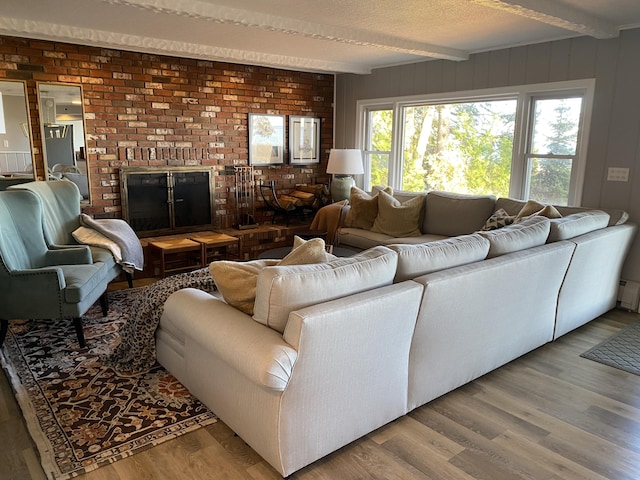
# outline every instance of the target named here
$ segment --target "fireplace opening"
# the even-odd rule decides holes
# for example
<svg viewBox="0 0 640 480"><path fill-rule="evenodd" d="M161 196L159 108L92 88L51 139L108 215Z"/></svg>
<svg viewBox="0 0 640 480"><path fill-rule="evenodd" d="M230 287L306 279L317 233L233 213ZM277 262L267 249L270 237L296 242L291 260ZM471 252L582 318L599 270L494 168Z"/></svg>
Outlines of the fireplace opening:
<svg viewBox="0 0 640 480"><path fill-rule="evenodd" d="M214 228L214 173L212 167L121 167L120 172L120 182L123 217L139 236L145 236L211 229Z"/></svg>

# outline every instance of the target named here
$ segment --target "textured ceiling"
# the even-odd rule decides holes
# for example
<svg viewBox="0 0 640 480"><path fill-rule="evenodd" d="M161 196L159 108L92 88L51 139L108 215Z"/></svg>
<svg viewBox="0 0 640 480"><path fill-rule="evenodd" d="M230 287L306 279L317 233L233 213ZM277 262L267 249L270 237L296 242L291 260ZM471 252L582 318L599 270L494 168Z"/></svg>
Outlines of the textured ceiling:
<svg viewBox="0 0 640 480"><path fill-rule="evenodd" d="M0 15L0 34L116 48L144 52L320 72L345 72L365 74L375 68L433 59L465 60L472 53L584 35L600 38L615 38L621 29L640 27L640 0L280 0L3 0Z"/></svg>

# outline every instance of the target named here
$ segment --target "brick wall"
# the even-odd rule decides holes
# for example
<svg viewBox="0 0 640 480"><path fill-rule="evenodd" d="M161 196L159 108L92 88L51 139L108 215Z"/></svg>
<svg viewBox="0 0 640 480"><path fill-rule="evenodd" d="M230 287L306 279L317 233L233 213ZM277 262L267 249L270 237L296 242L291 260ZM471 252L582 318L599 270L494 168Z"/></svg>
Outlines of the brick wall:
<svg viewBox="0 0 640 480"><path fill-rule="evenodd" d="M333 136L333 75L290 71L271 68L178 58L46 41L0 36L0 78L24 80L27 84L36 169L39 178L45 176L36 88L37 82L61 82L83 85L88 162L91 187L91 206L82 209L89 214L105 217L121 217L118 168L131 164L121 153L125 147L181 147L210 149L214 153L204 160L135 160L135 166L212 164L216 170L216 227L227 228L234 222L233 190L234 186L233 165L246 165L248 161L248 113L261 113L321 117L322 159L320 165L259 167L255 169L256 179L275 180L282 192L297 184L328 180L325 171ZM287 145L284 158L289 158Z"/></svg>

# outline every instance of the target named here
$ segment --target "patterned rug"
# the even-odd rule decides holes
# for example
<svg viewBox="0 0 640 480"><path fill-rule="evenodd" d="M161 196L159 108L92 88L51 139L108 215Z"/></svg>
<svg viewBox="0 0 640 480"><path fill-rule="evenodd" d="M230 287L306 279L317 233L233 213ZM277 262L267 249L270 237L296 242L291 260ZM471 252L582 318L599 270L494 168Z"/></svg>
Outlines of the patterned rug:
<svg viewBox="0 0 640 480"><path fill-rule="evenodd" d="M141 289L109 292L109 315L103 318L99 305L94 305L83 318L87 348L79 349L72 322L12 321L2 351L2 365L11 381L31 435L38 448L44 470L48 478L58 480L71 478L217 421L215 415L199 402L170 374L157 364L147 373L127 376L119 375L112 369L101 365L100 357L111 351L118 340L117 332L127 319L133 296Z"/></svg>
<svg viewBox="0 0 640 480"><path fill-rule="evenodd" d="M638 375L640 375L640 323L634 323L599 344L581 355L582 357Z"/></svg>

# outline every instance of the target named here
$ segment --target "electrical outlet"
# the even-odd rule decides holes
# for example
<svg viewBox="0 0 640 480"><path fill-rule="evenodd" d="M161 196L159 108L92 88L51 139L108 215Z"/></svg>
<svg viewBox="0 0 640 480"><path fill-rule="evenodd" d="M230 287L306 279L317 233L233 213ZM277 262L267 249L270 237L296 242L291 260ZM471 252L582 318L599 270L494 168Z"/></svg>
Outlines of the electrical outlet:
<svg viewBox="0 0 640 480"><path fill-rule="evenodd" d="M9 142L8 140L4 140L3 142L4 148L8 148L9 146Z"/></svg>
<svg viewBox="0 0 640 480"><path fill-rule="evenodd" d="M609 167L608 170L607 180L610 181L628 182L629 172L629 168Z"/></svg>

